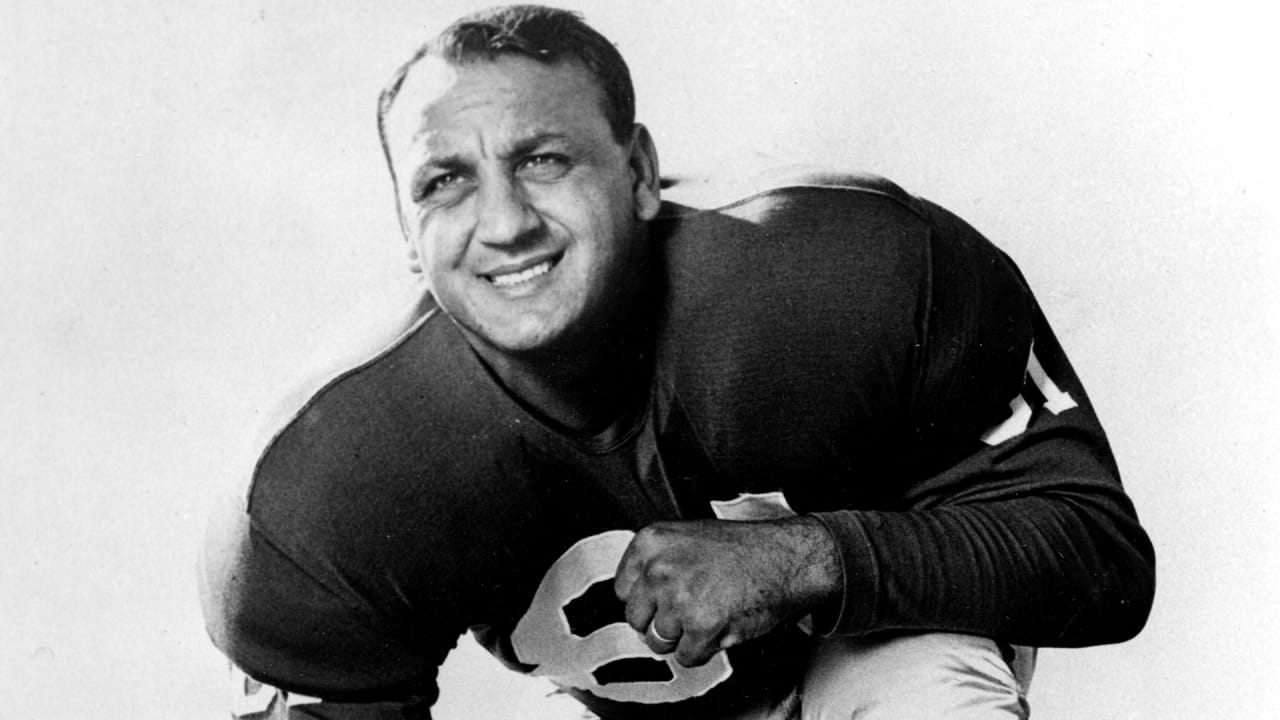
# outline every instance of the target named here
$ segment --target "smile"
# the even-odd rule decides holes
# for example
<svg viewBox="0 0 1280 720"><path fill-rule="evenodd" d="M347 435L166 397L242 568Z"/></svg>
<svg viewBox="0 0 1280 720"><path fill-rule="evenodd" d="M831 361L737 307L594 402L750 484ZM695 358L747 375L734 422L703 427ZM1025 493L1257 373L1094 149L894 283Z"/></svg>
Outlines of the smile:
<svg viewBox="0 0 1280 720"><path fill-rule="evenodd" d="M557 262L559 258L552 258L523 269L511 272L490 274L485 276L494 286L501 288L508 288L527 283L549 272Z"/></svg>

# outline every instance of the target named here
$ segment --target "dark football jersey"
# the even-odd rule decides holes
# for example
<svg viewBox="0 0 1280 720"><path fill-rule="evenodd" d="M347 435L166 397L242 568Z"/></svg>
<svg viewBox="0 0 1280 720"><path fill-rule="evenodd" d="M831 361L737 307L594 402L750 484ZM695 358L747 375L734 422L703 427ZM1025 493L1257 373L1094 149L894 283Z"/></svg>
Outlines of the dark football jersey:
<svg viewBox="0 0 1280 720"><path fill-rule="evenodd" d="M793 511L813 514L828 525L841 549L846 589L840 614L821 630L847 634L930 629L969 632L1024 645L1076 646L1123 640L1140 630L1150 606L1153 551L1122 488L1107 440L1085 393L1025 282L1012 261L962 220L880 178L825 175L758 193L714 211L676 210L665 223L666 291L655 387L655 434L678 501L688 511L745 493L782 492Z"/></svg>
<svg viewBox="0 0 1280 720"><path fill-rule="evenodd" d="M332 703L391 702L423 715L435 698L435 672L461 633L469 630L509 667L553 680L605 718L714 717L794 686L810 639L789 626L688 669L652 652L626 623L612 589L613 573L633 531L655 520L709 517L743 520L810 512L827 524L840 547L846 590L838 614L816 620L819 632L864 633L900 629L966 631L1030 645L1107 642L1133 623L1105 614L1116 593L1132 592L1134 612L1144 616L1140 575L1150 573L1150 547L1121 488L1102 432L1075 377L1014 265L981 236L947 213L876 178L810 176L708 211L668 204L650 229L663 261L657 288L660 320L651 386L607 434L575 438L551 428L508 394L473 353L458 329L427 298L415 323L378 353L339 374L309 398L266 446L245 497L214 524L204 573L206 613L215 643L255 679Z"/></svg>

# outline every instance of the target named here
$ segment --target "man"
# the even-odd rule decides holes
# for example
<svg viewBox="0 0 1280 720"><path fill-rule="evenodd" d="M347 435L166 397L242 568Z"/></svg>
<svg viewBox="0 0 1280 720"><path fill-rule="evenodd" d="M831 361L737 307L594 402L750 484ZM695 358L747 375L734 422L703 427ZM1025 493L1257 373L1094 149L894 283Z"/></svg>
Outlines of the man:
<svg viewBox="0 0 1280 720"><path fill-rule="evenodd" d="M324 717L426 717L436 694L435 670L466 630L514 670L549 677L602 718L1020 717L1031 646L1120 642L1140 630L1152 600L1153 558L1086 397L1014 265L961 220L881 179L810 173L704 211L661 202L657 154L644 126L636 124L628 70L612 45L568 12L518 5L461 19L407 63L381 97L378 118L412 265L429 291L402 332L307 395L263 451L246 492L214 518L202 572L204 604L212 638L248 676L244 709Z"/></svg>

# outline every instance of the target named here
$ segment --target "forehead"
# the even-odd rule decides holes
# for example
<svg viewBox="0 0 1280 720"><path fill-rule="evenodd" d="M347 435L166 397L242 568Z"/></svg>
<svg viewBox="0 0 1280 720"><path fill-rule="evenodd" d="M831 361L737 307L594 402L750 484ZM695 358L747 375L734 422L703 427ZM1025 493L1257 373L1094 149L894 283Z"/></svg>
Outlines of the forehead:
<svg viewBox="0 0 1280 720"><path fill-rule="evenodd" d="M524 132L555 132L573 134L610 132L604 112L604 94L593 76L580 63L569 61L545 64L516 55L503 55L490 60L479 60L456 65L435 56L426 56L410 69L386 118L388 139L394 150L425 144L437 144L458 133L517 134Z"/></svg>

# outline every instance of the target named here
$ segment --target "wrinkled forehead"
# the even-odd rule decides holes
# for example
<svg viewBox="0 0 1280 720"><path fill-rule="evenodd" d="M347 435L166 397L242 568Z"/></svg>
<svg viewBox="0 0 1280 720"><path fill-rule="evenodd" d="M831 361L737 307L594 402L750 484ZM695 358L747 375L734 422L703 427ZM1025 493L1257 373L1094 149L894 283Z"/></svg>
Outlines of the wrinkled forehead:
<svg viewBox="0 0 1280 720"><path fill-rule="evenodd" d="M413 135L419 131L426 119L424 115L427 109L444 97L458 82L461 70L441 57L427 55L410 67L391 106L387 110L385 122L390 137L404 138L406 134Z"/></svg>
<svg viewBox="0 0 1280 720"><path fill-rule="evenodd" d="M410 68L385 119L389 139L395 138L394 144L413 143L433 129L449 122L455 113L463 112L473 105L503 97L524 109L527 121L536 116L575 124L607 124L605 94L592 74L580 62L568 60L552 63L542 63L517 55L500 55L492 59L478 59L457 64L436 56L425 56Z"/></svg>

